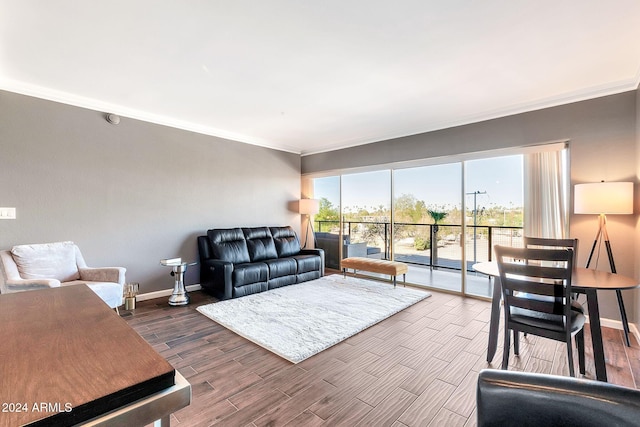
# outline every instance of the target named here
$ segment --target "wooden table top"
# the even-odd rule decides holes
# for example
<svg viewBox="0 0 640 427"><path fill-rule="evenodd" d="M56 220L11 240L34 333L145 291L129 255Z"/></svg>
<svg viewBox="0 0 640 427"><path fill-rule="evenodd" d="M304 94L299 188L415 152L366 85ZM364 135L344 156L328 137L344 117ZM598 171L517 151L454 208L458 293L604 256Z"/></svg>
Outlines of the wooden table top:
<svg viewBox="0 0 640 427"><path fill-rule="evenodd" d="M631 289L640 286L640 282L633 278L618 274L580 267L575 267L572 276L572 286L578 288L592 288L606 290L618 290ZM491 262L485 262L474 264L472 267L478 272L492 276L499 276L497 263L493 261Z"/></svg>
<svg viewBox="0 0 640 427"><path fill-rule="evenodd" d="M174 385L175 369L131 328L91 290L85 284L56 288L0 295L0 405L0 426L15 426L27 423L69 425L84 421Z"/></svg>

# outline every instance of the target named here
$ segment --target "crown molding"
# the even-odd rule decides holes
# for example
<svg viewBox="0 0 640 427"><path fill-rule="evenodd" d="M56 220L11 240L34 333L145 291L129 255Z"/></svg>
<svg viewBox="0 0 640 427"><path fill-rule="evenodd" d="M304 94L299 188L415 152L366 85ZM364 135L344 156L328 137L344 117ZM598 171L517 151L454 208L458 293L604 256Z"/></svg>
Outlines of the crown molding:
<svg viewBox="0 0 640 427"><path fill-rule="evenodd" d="M195 123L152 113L94 99L25 83L7 79L0 79L0 89L24 95L96 111L102 111L133 119L179 129L233 141L300 155L300 151L293 147L278 146L268 141Z"/></svg>

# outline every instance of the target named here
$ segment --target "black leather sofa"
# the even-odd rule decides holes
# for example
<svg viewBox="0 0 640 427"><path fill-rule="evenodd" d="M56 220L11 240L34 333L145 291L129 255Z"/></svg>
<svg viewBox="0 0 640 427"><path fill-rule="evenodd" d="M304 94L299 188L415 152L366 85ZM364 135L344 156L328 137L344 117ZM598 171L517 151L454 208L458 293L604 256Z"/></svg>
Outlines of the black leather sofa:
<svg viewBox="0 0 640 427"><path fill-rule="evenodd" d="M499 370L482 370L479 375L477 387L477 427L573 426L590 427L615 426L640 426L640 390L625 387L598 381L542 374Z"/></svg>
<svg viewBox="0 0 640 427"><path fill-rule="evenodd" d="M320 249L302 249L297 235L291 227L255 227L251 228L209 229L207 235L197 237L200 260L200 284L204 290L220 299L230 299L319 278L324 275L324 252Z"/></svg>

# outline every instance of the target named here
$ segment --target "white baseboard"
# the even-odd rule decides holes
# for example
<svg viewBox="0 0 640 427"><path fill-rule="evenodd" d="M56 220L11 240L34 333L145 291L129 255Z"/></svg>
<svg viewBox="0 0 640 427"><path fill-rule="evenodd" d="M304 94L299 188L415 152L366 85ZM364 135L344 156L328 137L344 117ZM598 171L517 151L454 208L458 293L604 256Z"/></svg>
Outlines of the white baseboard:
<svg viewBox="0 0 640 427"><path fill-rule="evenodd" d="M619 320L610 319L606 318L601 318L600 320L602 326L610 328L619 330L623 330L622 322ZM634 335L640 343L640 332L634 323L629 323L629 327L630 333ZM588 316L586 316L587 320L588 322Z"/></svg>
<svg viewBox="0 0 640 427"><path fill-rule="evenodd" d="M169 289L151 292L137 295L136 300L139 301L143 301L158 298L167 297L171 295L173 291L173 288ZM186 286L186 289L188 292L200 290L201 288L200 284L190 285Z"/></svg>

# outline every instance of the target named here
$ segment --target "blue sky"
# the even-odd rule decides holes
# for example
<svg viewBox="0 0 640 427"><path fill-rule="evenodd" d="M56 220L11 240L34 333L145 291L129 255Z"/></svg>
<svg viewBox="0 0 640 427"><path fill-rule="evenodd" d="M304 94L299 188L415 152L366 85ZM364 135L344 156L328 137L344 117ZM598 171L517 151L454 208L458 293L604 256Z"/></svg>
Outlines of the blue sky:
<svg viewBox="0 0 640 427"><path fill-rule="evenodd" d="M519 207L523 205L522 188L522 155L467 161L467 183L465 192L469 193L477 191L487 193L477 195L477 207L501 206L506 207ZM460 206L461 170L461 163L439 165L395 170L394 174L395 196L399 197L403 194L412 194L419 200L424 200L427 206ZM346 206L374 207L380 205L388 205L390 197L390 170L343 175L343 201ZM338 178L331 177L315 180L315 198L327 197L334 205L338 205ZM467 209L473 209L473 195L466 195Z"/></svg>

